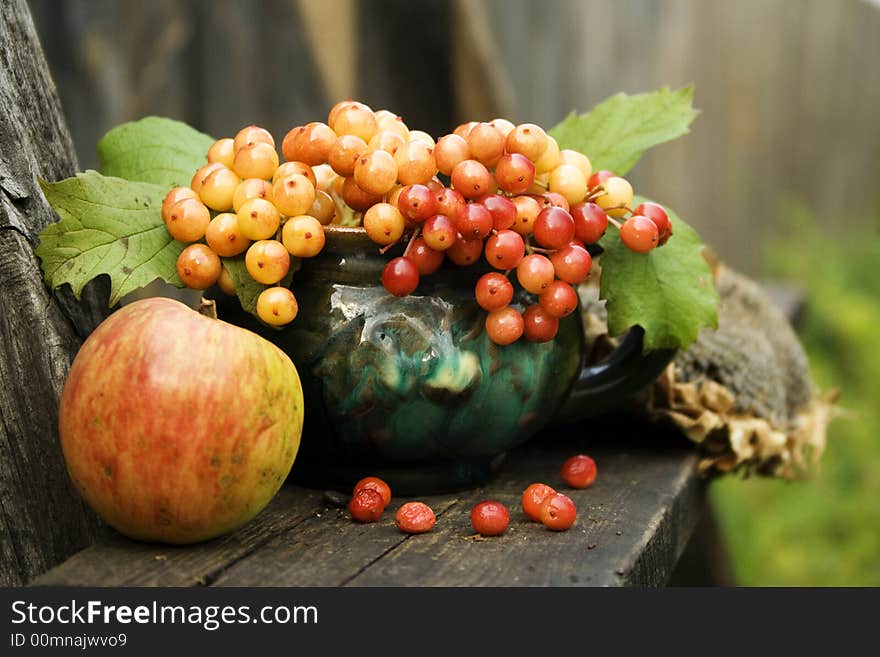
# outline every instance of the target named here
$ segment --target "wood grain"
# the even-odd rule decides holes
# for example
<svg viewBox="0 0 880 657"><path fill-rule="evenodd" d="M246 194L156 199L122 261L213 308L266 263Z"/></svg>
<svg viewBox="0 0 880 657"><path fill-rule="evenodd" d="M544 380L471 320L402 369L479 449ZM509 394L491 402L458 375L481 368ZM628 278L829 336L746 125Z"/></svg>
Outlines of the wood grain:
<svg viewBox="0 0 880 657"><path fill-rule="evenodd" d="M353 523L345 509L329 506L318 492L288 484L266 511L245 528L225 538L202 545L180 548L143 545L112 534L36 580L36 585L153 586L209 584L215 586L651 586L666 584L703 509L704 485L696 475L696 453L681 439L647 427L651 440L633 440L634 432L643 430L631 423L606 427L589 438L560 441L560 436L579 435L590 427L549 430L515 453L496 479L484 487L457 494L422 497L438 514L437 526L428 534L409 536L397 531L392 514L407 499L395 498L378 523ZM555 533L525 519L520 509L520 495L527 485L540 479L571 495L579 510L578 522L568 532ZM476 538L468 516L474 503L491 498L507 504L513 520L507 532L498 538ZM598 482L587 490L569 490L559 481L558 470L565 457L587 450L599 463Z"/></svg>
<svg viewBox="0 0 880 657"><path fill-rule="evenodd" d="M44 285L34 250L37 233L56 218L38 188L37 177L55 180L72 174L78 167L54 85L47 69L25 1L11 0L0 13L0 310L0 522L0 585L20 584L55 564L92 541L97 524L69 482L59 446L57 432L57 403L68 368L82 339L102 318L106 302L94 286L85 294L86 303L78 304L67 294L51 295Z"/></svg>
<svg viewBox="0 0 880 657"><path fill-rule="evenodd" d="M569 445L552 450L533 449L525 452L495 483L457 499L431 534L412 537L345 584L362 586L401 585L424 586L654 586L666 584L702 509L702 486L694 475L695 458L686 452L666 449L589 449L600 465L600 476L594 486L584 491L569 490L560 484L557 473L562 461L584 445ZM520 496L526 485L543 479L571 497L579 509L577 524L565 533L555 533L525 518L520 509ZM479 500L496 499L510 508L512 521L508 531L500 537L477 539L470 524L470 510Z"/></svg>
<svg viewBox="0 0 880 657"><path fill-rule="evenodd" d="M138 543L109 530L97 544L82 551L58 567L35 580L35 585L80 585L97 584L109 586L190 586L210 584L224 570L245 556L263 547L275 536L296 526L322 510L322 495L314 491L285 486L262 513L255 519L233 534L193 546L169 546Z"/></svg>

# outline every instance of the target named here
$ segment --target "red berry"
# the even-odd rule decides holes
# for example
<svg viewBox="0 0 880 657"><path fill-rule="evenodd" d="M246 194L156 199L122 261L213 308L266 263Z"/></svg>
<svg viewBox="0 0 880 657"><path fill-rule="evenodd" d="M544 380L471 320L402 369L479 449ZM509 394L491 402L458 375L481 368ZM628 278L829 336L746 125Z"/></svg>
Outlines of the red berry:
<svg viewBox="0 0 880 657"><path fill-rule="evenodd" d="M499 231L511 228L515 222L517 217L517 211L516 207L512 201L506 197L495 194L489 194L478 199L489 211L493 219L493 229Z"/></svg>
<svg viewBox="0 0 880 657"><path fill-rule="evenodd" d="M403 257L397 257L388 262L384 269L381 277L383 286L387 291L396 296L406 296L412 293L418 287L419 279L419 272L415 264L407 258Z"/></svg>
<svg viewBox="0 0 880 657"><path fill-rule="evenodd" d="M422 227L422 235L429 246L433 249L439 251L444 251L450 248L455 242L457 238L457 231L454 222L447 215L438 214L431 217L425 221Z"/></svg>
<svg viewBox="0 0 880 657"><path fill-rule="evenodd" d="M493 311L489 313L485 321L485 329L490 340L496 344L504 346L511 344L516 341L523 335L524 327L523 315L513 307L508 306Z"/></svg>
<svg viewBox="0 0 880 657"><path fill-rule="evenodd" d="M541 522L541 517L540 513L542 504L547 497L556 494L555 489L543 483L533 483L526 488L522 496L522 508L527 517L536 522Z"/></svg>
<svg viewBox="0 0 880 657"><path fill-rule="evenodd" d="M512 194L523 194L529 189L534 181L535 173L535 165L527 156L517 153L508 153L501 157L495 167L495 179L501 189Z"/></svg>
<svg viewBox="0 0 880 657"><path fill-rule="evenodd" d="M575 237L586 244L594 244L603 236L607 228L608 222L608 216L601 207L594 203L588 202L582 202L571 207L570 213L575 223Z"/></svg>
<svg viewBox="0 0 880 657"><path fill-rule="evenodd" d="M572 500L566 495L560 493L556 493L545 498L541 505L540 517L543 524L548 528L555 531L563 531L568 529L574 524L576 517L576 508Z"/></svg>
<svg viewBox="0 0 880 657"><path fill-rule="evenodd" d="M459 266L468 266L478 261L483 251L483 241L478 239L468 240L463 239L461 236L457 236L455 241L450 248L445 251L450 261Z"/></svg>
<svg viewBox="0 0 880 657"><path fill-rule="evenodd" d="M672 226L667 213L661 205L651 202L644 202L634 209L633 214L646 216L654 222L658 228L659 238L658 245L663 245L672 234Z"/></svg>
<svg viewBox="0 0 880 657"><path fill-rule="evenodd" d="M592 190L604 183L607 179L616 176L613 172L606 170L601 170L592 174L589 179L588 184L589 189Z"/></svg>
<svg viewBox="0 0 880 657"><path fill-rule="evenodd" d="M444 188L443 184L435 175L431 180L424 184L435 194Z"/></svg>
<svg viewBox="0 0 880 657"><path fill-rule="evenodd" d="M527 291L533 294L540 294L555 279L555 271L551 261L545 256L541 254L531 254L526 256L522 259L517 267L517 278L521 286Z"/></svg>
<svg viewBox="0 0 880 657"><path fill-rule="evenodd" d="M490 192L492 177L486 166L476 160L470 159L461 162L454 167L450 177L453 187L466 198L470 199L482 196Z"/></svg>
<svg viewBox="0 0 880 657"><path fill-rule="evenodd" d="M570 211L570 205L567 199L557 192L546 192L541 195L541 203L543 208L552 207L558 207L566 211Z"/></svg>
<svg viewBox="0 0 880 657"><path fill-rule="evenodd" d="M556 336L559 326L559 319L551 315L539 304L533 304L527 308L523 313L523 334L528 341L533 342L547 342L551 340Z"/></svg>
<svg viewBox="0 0 880 657"><path fill-rule="evenodd" d="M467 203L459 212L455 218L455 224L458 231L465 240L480 240L486 237L491 231L493 227L493 222L492 215L486 207L479 203Z"/></svg>
<svg viewBox="0 0 880 657"><path fill-rule="evenodd" d="M491 236L485 242L485 256L488 263L499 270L507 270L515 268L525 255L525 244L521 235L513 230L502 230Z"/></svg>
<svg viewBox="0 0 880 657"><path fill-rule="evenodd" d="M464 198L460 192L451 188L444 187L435 193L436 205L435 213L445 215L451 218L455 218L466 203Z"/></svg>
<svg viewBox="0 0 880 657"><path fill-rule="evenodd" d="M435 214L437 204L435 195L427 186L420 184L414 184L404 188L398 197L397 206L401 213L407 218L415 222L419 223L424 221Z"/></svg>
<svg viewBox="0 0 880 657"><path fill-rule="evenodd" d="M433 528L436 522L436 516L430 507L421 502L409 502L402 505L397 511L395 515L395 521L399 530L406 533L415 534L427 532Z"/></svg>
<svg viewBox="0 0 880 657"><path fill-rule="evenodd" d="M358 481L355 485L353 491L353 496L363 489L370 489L376 491L381 495L383 502L383 508L387 506L390 502L392 497L390 486L383 480L374 476L368 476Z"/></svg>
<svg viewBox="0 0 880 657"><path fill-rule="evenodd" d="M597 473L596 462L590 457L584 454L580 454L571 457L565 461L561 469L561 476L564 482L573 488L581 489L589 487L595 481Z"/></svg>
<svg viewBox="0 0 880 657"><path fill-rule="evenodd" d="M575 236L575 225L572 216L566 211L554 205L541 211L536 218L533 228L533 232L536 242L540 245L552 249L558 249L569 244Z"/></svg>
<svg viewBox="0 0 880 657"><path fill-rule="evenodd" d="M423 237L417 237L410 243L405 252L405 257L411 261L416 267L420 276L433 274L441 266L445 256L444 251L438 251L431 248Z"/></svg>
<svg viewBox="0 0 880 657"><path fill-rule="evenodd" d="M577 293L572 286L561 280L555 280L547 286L544 291L539 294L539 303L546 313L552 317L559 318L565 317L576 309L578 302L578 297Z"/></svg>
<svg viewBox="0 0 880 657"><path fill-rule="evenodd" d="M385 504L381 494L375 490L366 488L357 490L348 505L349 511L353 519L363 523L368 523L376 521L381 515L385 507Z"/></svg>
<svg viewBox="0 0 880 657"><path fill-rule="evenodd" d="M475 531L481 535L486 536L496 536L502 534L507 528L509 524L509 513L506 507L499 502L488 500L479 503L472 508L471 513L471 520Z"/></svg>
<svg viewBox="0 0 880 657"><path fill-rule="evenodd" d="M556 276L563 281L575 285L585 280L589 274L592 266L592 258L584 247L574 242L558 250L550 256L551 263L553 264Z"/></svg>
<svg viewBox="0 0 880 657"><path fill-rule="evenodd" d="M509 305L513 297L514 291L513 285L503 274L496 272L491 272L481 276L476 285L475 290L475 297L480 307L489 312L503 308Z"/></svg>
<svg viewBox="0 0 880 657"><path fill-rule="evenodd" d="M632 215L623 224L620 229L620 237L625 246L631 250L638 253L647 253L657 246L659 241L659 232L655 223L650 219L641 215Z"/></svg>

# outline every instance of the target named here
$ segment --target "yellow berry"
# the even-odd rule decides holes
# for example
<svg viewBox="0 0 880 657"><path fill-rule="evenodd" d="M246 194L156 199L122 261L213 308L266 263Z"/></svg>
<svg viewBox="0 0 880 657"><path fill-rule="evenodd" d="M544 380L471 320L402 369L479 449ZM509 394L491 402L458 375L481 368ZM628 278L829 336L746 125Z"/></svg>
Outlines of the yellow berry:
<svg viewBox="0 0 880 657"><path fill-rule="evenodd" d="M314 216L300 215L291 218L286 221L282 229L282 242L289 253L294 256L306 258L315 256L322 250L325 244L325 236L322 224Z"/></svg>
<svg viewBox="0 0 880 657"><path fill-rule="evenodd" d="M278 282L287 274L290 264L290 256L283 244L275 240L260 240L252 244L245 255L245 263L248 272L255 281L268 285L273 285Z"/></svg>
<svg viewBox="0 0 880 657"><path fill-rule="evenodd" d="M253 240L267 239L275 235L280 225L280 213L274 204L261 198L253 198L244 202L237 213L238 225L241 232L246 238Z"/></svg>
<svg viewBox="0 0 880 657"><path fill-rule="evenodd" d="M276 286L264 290L258 297L256 307L258 317L264 322L273 326L283 326L293 321L298 313L298 303L293 293L287 288Z"/></svg>

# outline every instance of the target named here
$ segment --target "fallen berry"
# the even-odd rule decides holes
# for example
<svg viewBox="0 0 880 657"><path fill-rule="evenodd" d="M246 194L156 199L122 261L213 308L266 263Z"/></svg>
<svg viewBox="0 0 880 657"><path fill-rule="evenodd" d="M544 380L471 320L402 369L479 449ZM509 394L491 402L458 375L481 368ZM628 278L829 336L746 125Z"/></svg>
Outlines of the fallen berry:
<svg viewBox="0 0 880 657"><path fill-rule="evenodd" d="M576 517L576 508L572 500L564 494L557 493L547 497L543 502L541 506L541 522L548 528L555 531L563 531L568 529L574 524Z"/></svg>
<svg viewBox="0 0 880 657"><path fill-rule="evenodd" d="M590 457L584 454L580 454L571 457L565 461L561 469L561 476L564 482L572 488L583 489L592 485L596 479L597 469L595 461Z"/></svg>
<svg viewBox="0 0 880 657"><path fill-rule="evenodd" d="M532 520L536 522L541 522L541 505L545 498L557 492L551 487L542 483L533 483L524 490L522 497L522 507L525 514Z"/></svg>
<svg viewBox="0 0 880 657"><path fill-rule="evenodd" d="M369 476L358 481L355 485L353 491L353 496L363 489L372 489L379 493L383 501L383 510L390 502L392 497L392 493L389 485L383 480L377 477Z"/></svg>
<svg viewBox="0 0 880 657"><path fill-rule="evenodd" d="M488 500L479 503L474 506L471 511L471 519L474 530L478 533L484 536L496 536L502 534L507 528L509 524L509 513L506 507L499 502Z"/></svg>
<svg viewBox="0 0 880 657"><path fill-rule="evenodd" d="M381 494L375 490L371 489L359 489L351 499L348 506L349 511L353 519L363 523L370 523L376 521L381 515L385 506Z"/></svg>

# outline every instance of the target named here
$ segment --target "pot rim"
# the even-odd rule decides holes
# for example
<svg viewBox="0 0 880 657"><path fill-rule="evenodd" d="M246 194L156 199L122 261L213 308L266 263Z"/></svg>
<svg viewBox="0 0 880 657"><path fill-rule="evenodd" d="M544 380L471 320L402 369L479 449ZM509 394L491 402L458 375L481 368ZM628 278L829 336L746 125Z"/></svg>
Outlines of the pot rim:
<svg viewBox="0 0 880 657"><path fill-rule="evenodd" d="M381 245L371 240L362 226L343 226L330 224L324 227L325 239L325 246L320 255L326 253L334 255L371 255L380 256ZM395 255L401 255L409 240L412 230L406 230L398 242L390 246L387 253L384 257L389 259Z"/></svg>

